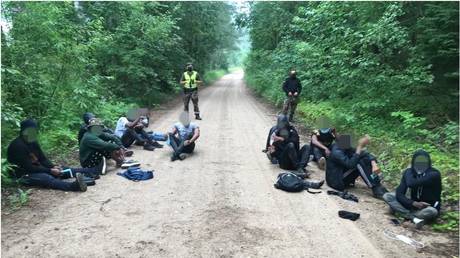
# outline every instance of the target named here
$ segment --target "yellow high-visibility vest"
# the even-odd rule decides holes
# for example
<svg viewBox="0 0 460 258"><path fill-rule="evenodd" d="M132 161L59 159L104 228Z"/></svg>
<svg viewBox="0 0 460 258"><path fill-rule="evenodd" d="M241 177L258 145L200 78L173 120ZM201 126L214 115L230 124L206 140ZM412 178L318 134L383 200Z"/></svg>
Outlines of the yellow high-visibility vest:
<svg viewBox="0 0 460 258"><path fill-rule="evenodd" d="M198 73L195 71L194 70L190 76L188 72L184 72L184 79L186 82L184 86L185 88L189 89L193 89L197 88L196 78Z"/></svg>

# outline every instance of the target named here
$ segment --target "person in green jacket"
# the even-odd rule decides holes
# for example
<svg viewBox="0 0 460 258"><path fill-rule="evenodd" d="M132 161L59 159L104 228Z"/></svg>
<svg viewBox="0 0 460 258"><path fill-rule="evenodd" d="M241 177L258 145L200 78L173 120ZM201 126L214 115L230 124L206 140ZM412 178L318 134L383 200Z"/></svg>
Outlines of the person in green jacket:
<svg viewBox="0 0 460 258"><path fill-rule="evenodd" d="M116 136L108 134L103 133L103 126L99 119L92 119L89 123L87 132L83 136L80 143L79 156L82 167L96 167L103 166L104 168L102 171L105 171L105 157L106 158L115 160L118 168L123 164L124 159L123 150L119 143L118 145L119 140Z"/></svg>

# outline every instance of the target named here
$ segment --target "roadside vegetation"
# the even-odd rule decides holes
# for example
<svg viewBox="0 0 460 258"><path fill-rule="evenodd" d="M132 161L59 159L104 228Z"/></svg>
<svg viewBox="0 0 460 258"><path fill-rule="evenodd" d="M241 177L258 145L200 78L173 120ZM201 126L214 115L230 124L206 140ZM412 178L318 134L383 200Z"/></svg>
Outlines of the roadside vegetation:
<svg viewBox="0 0 460 258"><path fill-rule="evenodd" d="M245 64L245 80L256 92L275 104L280 105L285 98L280 86L290 69L296 69L304 87L298 109L302 120L310 128L319 127L327 121L341 132L356 135L370 134L374 139L370 150L377 155L383 166L385 182L395 188L401 177L401 171L409 165L413 151L423 148L430 153L435 167L441 171L443 186L442 199L444 203L441 219L432 227L437 230L458 230L459 170L458 114L459 52L459 3L448 2L258 2L251 4L251 14L239 16L239 25L248 29L252 47Z"/></svg>

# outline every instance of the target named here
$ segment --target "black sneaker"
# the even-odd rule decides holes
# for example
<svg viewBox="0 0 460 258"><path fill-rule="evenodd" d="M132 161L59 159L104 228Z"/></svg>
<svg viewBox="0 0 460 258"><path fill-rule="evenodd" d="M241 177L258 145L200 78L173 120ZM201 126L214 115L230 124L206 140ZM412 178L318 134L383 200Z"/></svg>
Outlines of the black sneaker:
<svg viewBox="0 0 460 258"><path fill-rule="evenodd" d="M201 120L203 119L199 116L201 115L196 115L195 118L197 120Z"/></svg>
<svg viewBox="0 0 460 258"><path fill-rule="evenodd" d="M143 147L144 150L153 151L155 150L155 147L153 145L149 144L146 143Z"/></svg>
<svg viewBox="0 0 460 258"><path fill-rule="evenodd" d="M178 158L179 157L175 154L174 153L171 157L171 162L173 162L177 160Z"/></svg>
<svg viewBox="0 0 460 258"><path fill-rule="evenodd" d="M156 148L163 148L163 145L155 141L156 142L151 143L152 146Z"/></svg>
<svg viewBox="0 0 460 258"><path fill-rule="evenodd" d="M95 179L91 177L83 176L83 179L87 186L94 186L96 184Z"/></svg>
<svg viewBox="0 0 460 258"><path fill-rule="evenodd" d="M75 177L76 179L75 184L76 182L79 191L85 192L87 189L87 185L84 179L84 177L81 173L77 173Z"/></svg>
<svg viewBox="0 0 460 258"><path fill-rule="evenodd" d="M385 188L385 187L381 185L377 185L377 186L372 187L373 196L376 198L384 200L383 199L383 195L389 191Z"/></svg>

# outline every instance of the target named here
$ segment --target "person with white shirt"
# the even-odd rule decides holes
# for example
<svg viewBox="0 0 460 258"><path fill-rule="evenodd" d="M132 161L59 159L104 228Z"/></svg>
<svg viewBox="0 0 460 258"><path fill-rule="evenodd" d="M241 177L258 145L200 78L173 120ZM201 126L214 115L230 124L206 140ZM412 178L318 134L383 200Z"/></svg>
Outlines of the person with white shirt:
<svg viewBox="0 0 460 258"><path fill-rule="evenodd" d="M169 134L169 141L171 146L173 150L173 153L171 157L171 161L174 161L178 159L182 160L186 158L186 153L191 153L194 151L195 145L196 140L200 137L200 130L198 125L194 123L190 122L190 118L189 113L184 111L180 116L180 122L175 123L172 130Z"/></svg>

